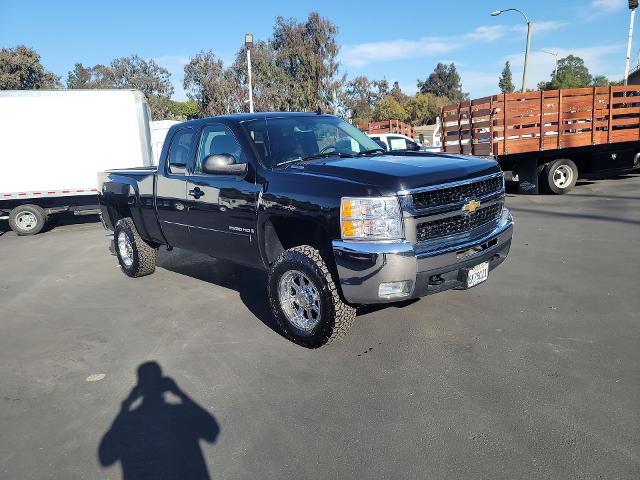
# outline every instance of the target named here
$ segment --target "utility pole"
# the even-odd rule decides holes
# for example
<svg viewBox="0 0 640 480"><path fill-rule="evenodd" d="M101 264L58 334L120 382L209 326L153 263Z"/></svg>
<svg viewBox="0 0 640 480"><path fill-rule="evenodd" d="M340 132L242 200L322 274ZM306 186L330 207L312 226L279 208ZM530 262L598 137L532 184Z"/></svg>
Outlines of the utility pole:
<svg viewBox="0 0 640 480"><path fill-rule="evenodd" d="M253 107L253 100L252 81L251 60L250 51L253 44L253 36L250 32L245 35L245 42L247 58L248 79L249 101L249 110L252 114L254 110Z"/></svg>
<svg viewBox="0 0 640 480"><path fill-rule="evenodd" d="M624 78L624 85L628 85L628 80L630 63L630 59L632 43L633 32L636 8L637 8L639 3L638 0L629 0L628 4L631 12L630 15L630 21L628 33L628 42L627 47L625 67Z"/></svg>

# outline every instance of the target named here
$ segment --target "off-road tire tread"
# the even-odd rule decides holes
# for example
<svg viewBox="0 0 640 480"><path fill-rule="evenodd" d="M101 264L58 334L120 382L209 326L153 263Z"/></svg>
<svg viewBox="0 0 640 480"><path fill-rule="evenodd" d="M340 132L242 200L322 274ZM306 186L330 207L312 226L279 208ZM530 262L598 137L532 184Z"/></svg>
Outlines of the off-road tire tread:
<svg viewBox="0 0 640 480"><path fill-rule="evenodd" d="M317 348L345 336L350 330L356 317L356 309L346 304L343 300L326 263L318 250L308 245L302 245L283 251L273 264L269 272L269 280L273 276L276 268L283 262L310 263L320 278L316 279L322 282L321 289L323 295L328 295L327 299L333 310L333 318L321 330L318 335L309 338L293 336L287 327L287 320L283 318L280 310L277 290L273 293L269 287L269 300L272 311L285 336L294 342L308 348ZM324 311L323 316L328 313Z"/></svg>
<svg viewBox="0 0 640 480"><path fill-rule="evenodd" d="M156 249L143 240L139 234L132 219L128 216L119 220L116 224L114 235L114 239L116 243L116 251L118 250L117 245L117 236L120 229L128 230L133 240L132 245L134 252L134 260L130 268L127 269L120 260L119 254L117 255L121 269L127 275L131 277L136 278L148 275L154 273L156 265Z"/></svg>

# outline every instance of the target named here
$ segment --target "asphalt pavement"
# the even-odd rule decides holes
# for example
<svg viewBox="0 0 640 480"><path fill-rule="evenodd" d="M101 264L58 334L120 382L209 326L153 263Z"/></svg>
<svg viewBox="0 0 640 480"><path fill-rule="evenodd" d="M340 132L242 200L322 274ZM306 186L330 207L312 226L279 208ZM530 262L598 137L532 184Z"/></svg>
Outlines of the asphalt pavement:
<svg viewBox="0 0 640 480"><path fill-rule="evenodd" d="M147 470L156 478L268 479L362 478L381 479L537 479L640 479L640 175L630 175L608 180L582 183L567 196L521 196L510 192L507 202L517 220L510 258L485 283L469 291L450 291L408 304L363 312L348 338L313 351L292 344L277 332L267 309L264 274L186 251L161 252L155 274L132 280L121 274L96 217L69 220L47 232L33 237L18 237L0 222L0 479L137 479Z"/></svg>

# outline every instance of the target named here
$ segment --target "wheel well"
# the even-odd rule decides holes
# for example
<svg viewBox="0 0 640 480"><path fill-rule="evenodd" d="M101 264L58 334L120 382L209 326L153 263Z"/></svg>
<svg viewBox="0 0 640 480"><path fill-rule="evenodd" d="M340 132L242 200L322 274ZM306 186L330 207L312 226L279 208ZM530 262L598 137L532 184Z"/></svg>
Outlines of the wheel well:
<svg viewBox="0 0 640 480"><path fill-rule="evenodd" d="M306 219L297 219L289 217L273 217L266 221L264 228L265 252L269 265L285 250L302 245L309 245L317 249L324 254L329 250L330 244L327 232L318 222Z"/></svg>
<svg viewBox="0 0 640 480"><path fill-rule="evenodd" d="M107 210L111 223L114 227L118 220L123 219L121 218L131 217L131 213L129 205L125 201L121 201L117 199L113 199L107 206Z"/></svg>
<svg viewBox="0 0 640 480"><path fill-rule="evenodd" d="M549 164L554 162L557 160L565 160L563 159L571 160L575 164L578 169L579 175L586 173L590 173L592 164L591 157L588 155L568 155L560 155L556 157L543 157L538 159L538 164L541 170Z"/></svg>

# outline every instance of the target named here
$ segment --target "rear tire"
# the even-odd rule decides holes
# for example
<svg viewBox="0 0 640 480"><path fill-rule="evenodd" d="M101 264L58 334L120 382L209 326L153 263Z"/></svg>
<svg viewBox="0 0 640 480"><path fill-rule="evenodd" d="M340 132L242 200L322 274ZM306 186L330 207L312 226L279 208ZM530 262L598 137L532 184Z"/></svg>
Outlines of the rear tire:
<svg viewBox="0 0 640 480"><path fill-rule="evenodd" d="M21 205L15 208L10 212L9 221L10 228L18 235L23 236L39 234L45 226L47 221L47 214L39 205L27 204L25 205Z"/></svg>
<svg viewBox="0 0 640 480"><path fill-rule="evenodd" d="M295 343L308 348L317 348L345 335L350 329L356 317L356 309L344 303L330 272L319 251L310 246L304 245L285 250L276 260L269 271L268 286L268 294L273 315L286 336Z"/></svg>
<svg viewBox="0 0 640 480"><path fill-rule="evenodd" d="M141 238L131 218L127 217L119 220L116 224L114 234L115 251L122 271L128 276L134 278L140 277L151 274L155 271L156 261L156 249L151 246Z"/></svg>
<svg viewBox="0 0 640 480"><path fill-rule="evenodd" d="M550 193L559 194L565 194L574 188L578 179L578 169L575 163L568 159L558 159L546 165L541 174L541 180L545 190Z"/></svg>

